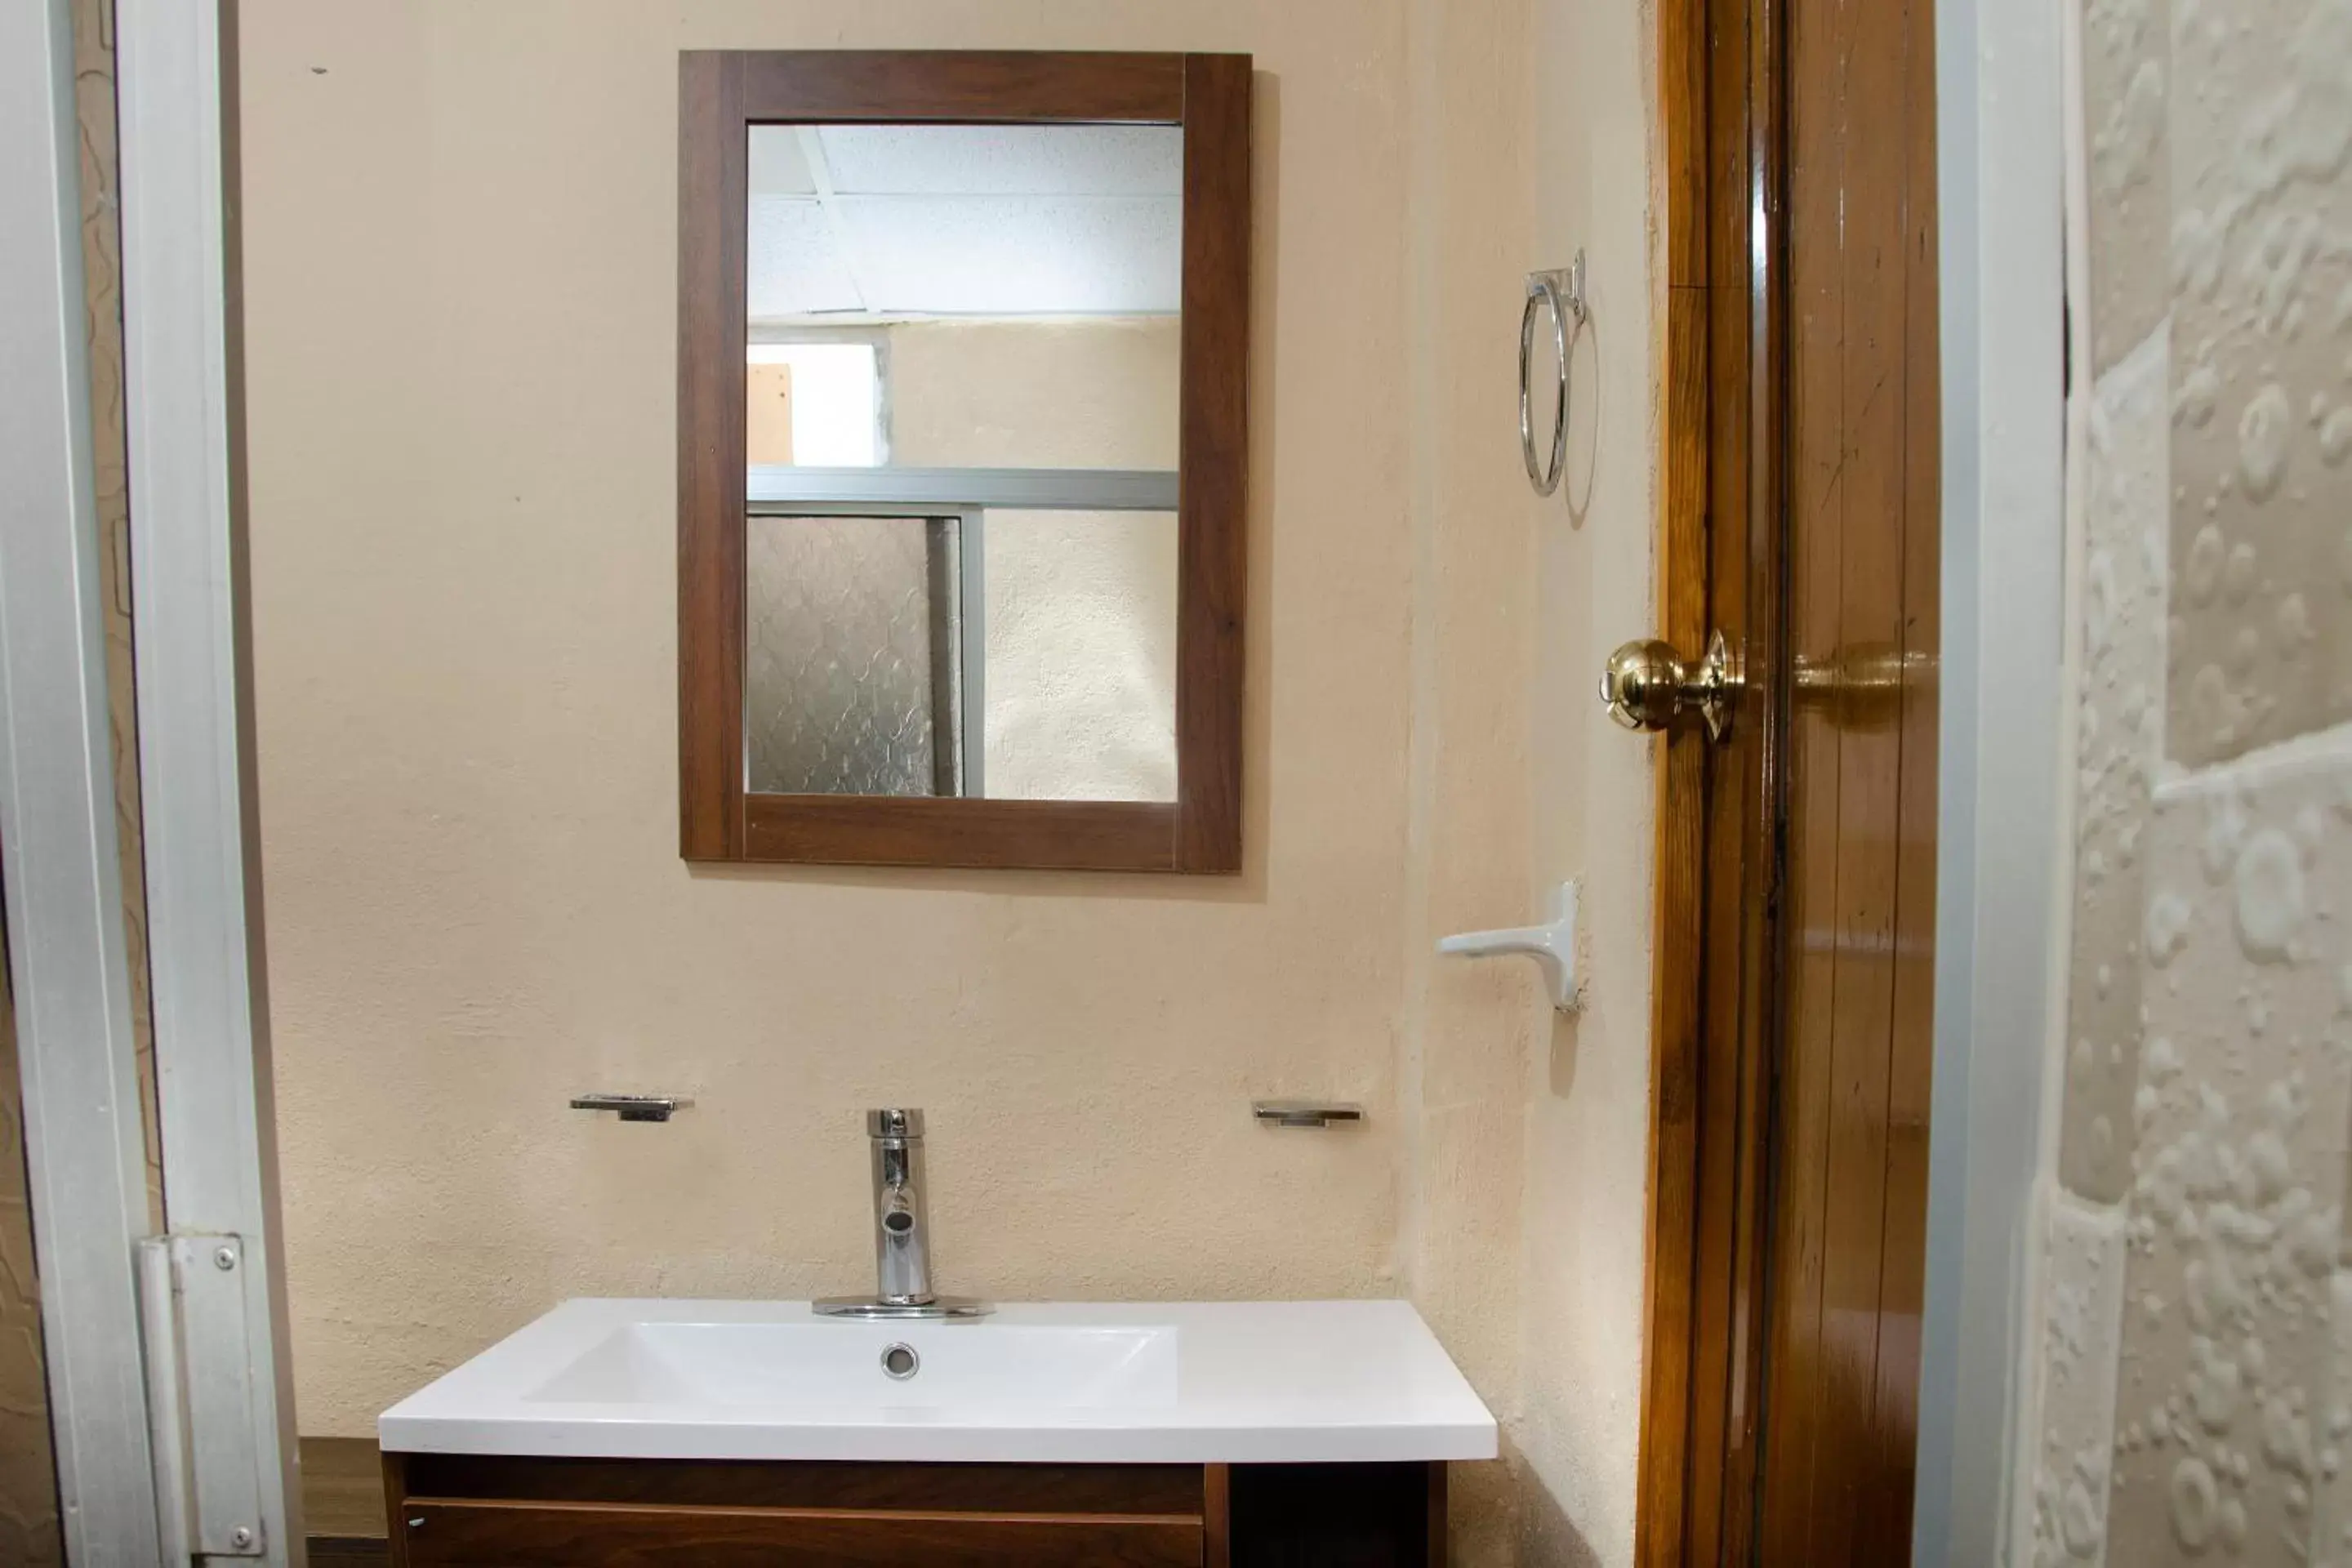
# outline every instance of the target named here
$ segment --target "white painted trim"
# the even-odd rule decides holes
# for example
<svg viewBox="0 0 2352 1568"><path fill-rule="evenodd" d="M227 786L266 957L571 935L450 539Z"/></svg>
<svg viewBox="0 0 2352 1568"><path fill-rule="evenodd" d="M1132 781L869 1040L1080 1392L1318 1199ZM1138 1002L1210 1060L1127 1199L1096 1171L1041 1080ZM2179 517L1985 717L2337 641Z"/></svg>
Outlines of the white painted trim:
<svg viewBox="0 0 2352 1568"><path fill-rule="evenodd" d="M2042 0L1946 0L1937 9L1944 528L1936 1051L1913 1561L1922 1568L1977 1568L2007 1562L2016 1396L2029 1347L2025 1310L2037 1235L2032 1188L2043 1136L2045 1037L2057 988L2057 879L2061 864L2064 521L2062 8Z"/></svg>
<svg viewBox="0 0 2352 1568"><path fill-rule="evenodd" d="M269 1564L300 1561L299 1505L276 1179L275 1122L267 1027L243 635L235 448L227 213L222 7L183 0L118 0L118 74L125 343L137 680L151 964L168 1227L174 1233L236 1237L243 1261L246 1401L190 1402L190 1439L196 1454L251 1453L257 1468L258 1531ZM200 1514L194 1523L200 1547L241 1521ZM220 1367L190 1366L191 1378L216 1377ZM235 1420L244 1430L206 1430L206 1422Z"/></svg>
<svg viewBox="0 0 2352 1568"><path fill-rule="evenodd" d="M90 431L71 26L66 0L0 0L0 846L49 1402L67 1554L77 1568L153 1568L160 1552L132 1247L148 1226L144 1133L135 1058L103 647L103 597Z"/></svg>
<svg viewBox="0 0 2352 1568"><path fill-rule="evenodd" d="M754 513L771 513L793 505L853 505L868 508L963 509L1176 511L1179 499L1179 476L1174 470L954 468L879 466L868 468L755 465L748 468L748 500Z"/></svg>

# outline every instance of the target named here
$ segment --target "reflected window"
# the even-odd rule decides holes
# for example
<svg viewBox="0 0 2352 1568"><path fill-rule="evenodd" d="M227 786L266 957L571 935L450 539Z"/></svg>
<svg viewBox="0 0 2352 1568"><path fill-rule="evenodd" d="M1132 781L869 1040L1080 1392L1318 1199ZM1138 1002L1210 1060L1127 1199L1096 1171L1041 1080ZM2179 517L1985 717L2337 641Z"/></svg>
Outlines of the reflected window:
<svg viewBox="0 0 2352 1568"><path fill-rule="evenodd" d="M876 466L883 460L883 395L879 350L874 342L827 341L752 343L747 349L748 460L752 465Z"/></svg>

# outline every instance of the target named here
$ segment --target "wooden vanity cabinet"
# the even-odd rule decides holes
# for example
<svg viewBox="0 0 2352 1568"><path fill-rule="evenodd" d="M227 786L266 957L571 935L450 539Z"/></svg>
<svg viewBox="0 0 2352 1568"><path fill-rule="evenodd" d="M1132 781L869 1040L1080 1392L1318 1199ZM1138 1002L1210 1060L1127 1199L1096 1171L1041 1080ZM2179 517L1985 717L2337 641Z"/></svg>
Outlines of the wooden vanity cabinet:
<svg viewBox="0 0 2352 1568"><path fill-rule="evenodd" d="M1441 1568L1444 1562L1444 1464L1265 1466L917 1464L545 1458L387 1453L383 1456L392 1563L399 1568L782 1568L918 1564L952 1568Z"/></svg>

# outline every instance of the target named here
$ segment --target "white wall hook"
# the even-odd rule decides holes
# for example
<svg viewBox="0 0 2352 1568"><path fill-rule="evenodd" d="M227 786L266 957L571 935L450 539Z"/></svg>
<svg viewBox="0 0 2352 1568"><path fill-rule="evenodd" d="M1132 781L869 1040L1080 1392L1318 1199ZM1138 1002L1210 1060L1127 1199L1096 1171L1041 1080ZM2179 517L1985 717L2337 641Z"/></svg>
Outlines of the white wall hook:
<svg viewBox="0 0 2352 1568"><path fill-rule="evenodd" d="M1580 1004L1580 984L1574 957L1579 885L1573 879L1558 884L1551 898L1549 921L1542 925L1464 933L1443 938L1438 944L1439 952L1475 957L1522 953L1536 959L1555 1007L1563 1011L1576 1011Z"/></svg>

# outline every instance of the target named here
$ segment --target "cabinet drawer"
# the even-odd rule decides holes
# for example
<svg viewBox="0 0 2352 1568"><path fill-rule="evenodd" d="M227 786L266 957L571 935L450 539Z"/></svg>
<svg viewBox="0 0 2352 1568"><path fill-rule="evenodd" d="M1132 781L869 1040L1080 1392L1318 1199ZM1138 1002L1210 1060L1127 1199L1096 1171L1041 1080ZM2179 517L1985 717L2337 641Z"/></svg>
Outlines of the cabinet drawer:
<svg viewBox="0 0 2352 1568"><path fill-rule="evenodd" d="M392 1523L410 1568L844 1568L921 1563L939 1568L1199 1568L1203 1562L1204 1527L1198 1516L982 1515L970 1513L664 1507L597 1504L410 1499Z"/></svg>
<svg viewBox="0 0 2352 1568"><path fill-rule="evenodd" d="M425 1499L862 1512L969 1512L991 1515L1194 1515L1205 1507L1202 1466L1128 1465L920 1464L844 1461L736 1461L408 1454L391 1456L401 1468L392 1496Z"/></svg>

